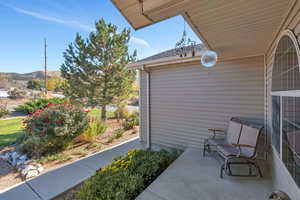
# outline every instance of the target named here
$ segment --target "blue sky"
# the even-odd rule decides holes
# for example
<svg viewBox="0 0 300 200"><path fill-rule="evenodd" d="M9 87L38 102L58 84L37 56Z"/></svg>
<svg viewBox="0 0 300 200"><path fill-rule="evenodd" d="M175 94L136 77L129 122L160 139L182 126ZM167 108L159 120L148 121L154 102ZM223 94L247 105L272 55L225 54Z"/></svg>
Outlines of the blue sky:
<svg viewBox="0 0 300 200"><path fill-rule="evenodd" d="M138 58L143 58L174 47L175 43L181 38L184 23L182 17L178 16L140 30L134 31L125 19L109 0L12 0L0 0L0 42L0 72L14 72L23 73L35 71L43 69L43 39L47 37L48 45L48 62L49 70L58 70L63 61L62 54L69 43L73 42L77 32L86 37L93 28L95 21L101 18L116 25L121 29L126 27L131 29L130 52L137 48ZM197 37L187 25L188 36L194 40L199 42Z"/></svg>

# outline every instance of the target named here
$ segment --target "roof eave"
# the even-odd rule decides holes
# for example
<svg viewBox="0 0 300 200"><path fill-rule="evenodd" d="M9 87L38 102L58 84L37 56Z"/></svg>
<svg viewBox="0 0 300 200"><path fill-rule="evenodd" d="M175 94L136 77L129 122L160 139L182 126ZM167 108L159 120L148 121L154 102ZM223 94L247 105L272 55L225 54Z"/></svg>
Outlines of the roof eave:
<svg viewBox="0 0 300 200"><path fill-rule="evenodd" d="M200 61L201 57L202 56L195 56L193 57L171 57L158 59L156 60L148 61L133 63L128 64L127 67L132 70L136 70L139 69L156 67L161 66L176 64L185 63L189 62Z"/></svg>

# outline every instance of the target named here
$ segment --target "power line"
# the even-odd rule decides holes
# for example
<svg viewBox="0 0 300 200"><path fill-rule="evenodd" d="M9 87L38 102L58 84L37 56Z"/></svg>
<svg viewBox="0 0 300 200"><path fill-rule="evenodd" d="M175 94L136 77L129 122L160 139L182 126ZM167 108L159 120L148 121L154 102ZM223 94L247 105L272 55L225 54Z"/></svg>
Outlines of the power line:
<svg viewBox="0 0 300 200"><path fill-rule="evenodd" d="M45 90L45 94L47 94L47 42L45 37L44 42L44 82Z"/></svg>

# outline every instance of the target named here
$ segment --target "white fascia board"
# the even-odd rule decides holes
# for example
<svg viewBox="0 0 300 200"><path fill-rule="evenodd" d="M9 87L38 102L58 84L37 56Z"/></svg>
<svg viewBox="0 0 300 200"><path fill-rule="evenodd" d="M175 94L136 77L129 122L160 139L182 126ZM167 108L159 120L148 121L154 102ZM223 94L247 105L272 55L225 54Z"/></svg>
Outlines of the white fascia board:
<svg viewBox="0 0 300 200"><path fill-rule="evenodd" d="M175 64L188 62L199 61L199 65L200 65L200 61L201 57L199 56L196 56L192 57L171 57L159 59L151 61L147 61L143 62L129 64L126 66L130 69L142 69L143 67L146 68L158 67L159 66Z"/></svg>

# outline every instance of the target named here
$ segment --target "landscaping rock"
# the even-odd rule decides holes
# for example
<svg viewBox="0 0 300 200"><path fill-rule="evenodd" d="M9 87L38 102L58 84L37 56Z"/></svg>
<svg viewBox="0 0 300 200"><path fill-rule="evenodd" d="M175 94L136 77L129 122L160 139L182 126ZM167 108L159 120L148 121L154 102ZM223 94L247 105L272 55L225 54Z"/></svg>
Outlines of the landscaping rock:
<svg viewBox="0 0 300 200"><path fill-rule="evenodd" d="M45 169L41 166L37 168L38 172L40 173Z"/></svg>
<svg viewBox="0 0 300 200"><path fill-rule="evenodd" d="M19 160L20 160L24 162L27 160L27 156L25 155L21 156L20 155Z"/></svg>
<svg viewBox="0 0 300 200"><path fill-rule="evenodd" d="M27 165L33 162L32 160L26 160L23 164Z"/></svg>
<svg viewBox="0 0 300 200"><path fill-rule="evenodd" d="M20 171L21 176L25 178L26 179L34 177L39 175L44 169L41 164L38 163L32 160L28 160L28 157L25 155L20 155L19 153L15 152L8 152L1 155L0 154L0 159L5 161L12 165L19 173Z"/></svg>
<svg viewBox="0 0 300 200"><path fill-rule="evenodd" d="M38 176L39 175L39 171L36 169L32 169L34 170L29 170L25 176L26 179L32 178Z"/></svg>
<svg viewBox="0 0 300 200"><path fill-rule="evenodd" d="M21 175L24 177L27 175L30 170L36 170L36 167L32 165L28 165L21 171Z"/></svg>
<svg viewBox="0 0 300 200"><path fill-rule="evenodd" d="M10 157L11 157L10 164L11 162L12 166L16 166L17 162L17 161L20 156L17 152L13 152Z"/></svg>
<svg viewBox="0 0 300 200"><path fill-rule="evenodd" d="M8 161L9 157L10 157L10 153L9 152L1 155L0 154L0 159L6 161Z"/></svg>

